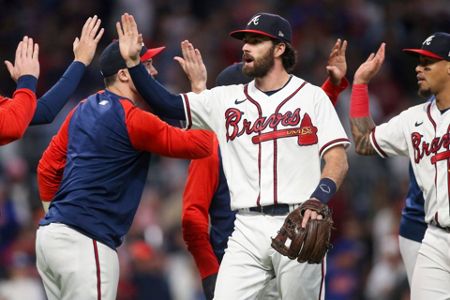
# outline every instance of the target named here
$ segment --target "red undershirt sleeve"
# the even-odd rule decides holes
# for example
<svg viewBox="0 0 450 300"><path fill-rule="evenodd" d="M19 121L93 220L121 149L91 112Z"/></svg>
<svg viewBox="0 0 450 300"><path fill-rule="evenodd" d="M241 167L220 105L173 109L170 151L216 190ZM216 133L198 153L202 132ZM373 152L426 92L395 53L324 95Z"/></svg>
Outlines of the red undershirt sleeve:
<svg viewBox="0 0 450 300"><path fill-rule="evenodd" d="M0 100L0 146L9 143L22 137L31 121L36 109L37 102L35 93L29 89L25 88L20 88L15 91L12 99L2 97Z"/></svg>
<svg viewBox="0 0 450 300"><path fill-rule="evenodd" d="M327 95L330 99L334 107L336 105L338 98L339 94L346 89L349 85L349 84L348 80L344 77L341 81L340 85L339 86L335 86L328 77L321 87L322 89Z"/></svg>
<svg viewBox="0 0 450 300"><path fill-rule="evenodd" d="M39 192L41 201L50 202L54 197L60 185L65 167L68 141L68 129L72 115L75 109L68 114L62 126L56 135L52 139L39 162L37 171Z"/></svg>
<svg viewBox="0 0 450 300"><path fill-rule="evenodd" d="M209 229L209 208L213 197L217 189L219 180L219 164L218 143L216 137L213 136L214 141L213 148L213 153L208 157L191 161L188 171L188 175L183 196L182 225L183 237L189 251L192 255L199 271L201 278L203 279L210 275L217 273L219 268L219 263L210 242Z"/></svg>
<svg viewBox="0 0 450 300"><path fill-rule="evenodd" d="M188 130L188 131L173 127L162 121L156 116L140 109L127 100L120 100L124 108L126 117L126 124L130 140L134 148L141 151L146 151L165 156L176 158L193 159L206 157L212 153L212 137L213 133L203 130L198 133Z"/></svg>

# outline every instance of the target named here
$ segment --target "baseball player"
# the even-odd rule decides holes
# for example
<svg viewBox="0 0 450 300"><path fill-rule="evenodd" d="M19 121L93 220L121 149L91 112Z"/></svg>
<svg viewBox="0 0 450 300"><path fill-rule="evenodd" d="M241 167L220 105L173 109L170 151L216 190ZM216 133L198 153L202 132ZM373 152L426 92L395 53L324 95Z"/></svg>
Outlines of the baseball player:
<svg viewBox="0 0 450 300"><path fill-rule="evenodd" d="M217 138L214 138L213 154L205 158L191 161L188 171L188 175L183 196L182 222L183 236L188 248L194 259L200 274L206 299L212 299L218 271L229 237L233 231L235 212L230 210L230 197L228 187L223 170ZM334 105L336 103L338 94L348 86L348 82L345 78L346 68L345 54L347 43L337 40L330 54L328 64L330 78L321 86ZM216 86L236 84L244 84L253 80L242 73L243 63L236 63L225 68L218 76L216 80ZM186 65L195 66L199 64L181 61L183 68L191 80L194 72ZM261 299L268 299L267 292L273 292L265 289Z"/></svg>
<svg viewBox="0 0 450 300"><path fill-rule="evenodd" d="M322 90L289 73L295 62L295 53L291 45L292 32L289 22L280 16L266 13L259 13L249 21L246 29L232 32L232 36L243 40L243 70L246 75L256 78L248 84L217 87L197 94L193 93L174 95L146 74L137 54L140 50L137 27L133 17L127 14L122 15L122 23L127 24L123 36L119 36L122 54L137 89L161 114L187 121L188 128L193 127L209 129L215 132L219 142L225 176L230 189L231 209L237 211L234 230L230 238L220 266L215 289L215 299L254 299L265 284L275 277L282 299L323 299L324 264L299 263L279 254L271 246L271 238L282 225L287 214L303 201L312 197L324 202L328 202L342 182L348 168L344 146L348 145L349 141L327 96ZM306 210L303 226L311 219L322 218L311 210ZM195 52L191 44L184 40L182 50L187 54ZM326 162L321 173L321 157Z"/></svg>
<svg viewBox="0 0 450 300"><path fill-rule="evenodd" d="M101 20L95 16L87 19L83 27L80 37L75 39L73 45L73 49L75 57L73 61L59 81L36 102L35 90L39 73L38 50L38 45L33 43L32 38L26 37L19 43L14 64L9 61L4 61L12 79L17 82L18 87L13 97L13 102L10 98L0 97L1 118L0 129L0 144L5 144L22 137L28 125L34 125L51 123L59 112L67 102L77 87L86 68L92 61L98 42L103 34L103 29L100 29Z"/></svg>
<svg viewBox="0 0 450 300"><path fill-rule="evenodd" d="M368 97L367 84L379 70L384 60L385 44L381 45L376 54L371 54L355 73L350 109L350 120L357 153L365 155L378 154L382 157L401 155L409 157L415 177L425 199L425 220L428 225L418 253L412 277L411 292L412 299L448 299L450 295L450 267L448 249L450 249L449 231L450 227L448 169L450 120L448 112L450 105L450 33L437 32L427 38L423 43L421 49L404 49L404 51L418 55L419 59L416 69L419 95L432 98L425 103L409 108L382 125L375 126L368 109Z"/></svg>
<svg viewBox="0 0 450 300"><path fill-rule="evenodd" d="M119 43L115 41L105 48L100 58L100 67L107 88L90 96L71 111L57 134L50 143L38 165L38 180L40 196L47 211L45 217L40 221L36 241L37 266L49 299L115 299L119 276L119 267L116 249L121 243L132 222L142 194L148 171L150 152L172 157L187 158L200 158L211 154L211 138L209 134L197 135L170 126L152 114L144 111L138 107L144 103L142 98L136 91L119 50ZM149 75L155 75L157 71L152 64L152 58L165 48L143 49L139 56Z"/></svg>

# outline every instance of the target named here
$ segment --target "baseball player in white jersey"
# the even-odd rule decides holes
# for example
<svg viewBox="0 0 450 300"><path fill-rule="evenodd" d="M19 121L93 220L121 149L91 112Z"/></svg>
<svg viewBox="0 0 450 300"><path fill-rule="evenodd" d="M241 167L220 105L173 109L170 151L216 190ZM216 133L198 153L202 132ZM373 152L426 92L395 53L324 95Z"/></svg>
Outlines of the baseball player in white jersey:
<svg viewBox="0 0 450 300"><path fill-rule="evenodd" d="M407 109L383 125L375 126L368 110L368 99L367 84L379 70L384 59L385 44L382 44L376 54L372 54L359 68L355 73L350 110L350 119L357 152L366 155L378 153L382 158L397 155L409 156L418 185L423 192L425 201L425 220L428 226L418 254L412 278L411 291L411 299L450 299L450 208L449 204L450 176L450 34L437 31L423 42L421 49L404 49L404 51L418 55L419 61L416 70L420 96L431 97L430 101Z"/></svg>
<svg viewBox="0 0 450 300"><path fill-rule="evenodd" d="M219 270L214 299L254 299L267 282L275 277L282 299L324 299L325 264L301 264L278 253L271 246L271 239L281 227L287 214L304 201L312 197L324 202L328 201L342 182L348 169L345 147L350 143L330 101L321 89L289 73L295 63L295 53L291 45L292 32L289 22L277 15L261 13L252 18L245 29L233 32L232 36L243 40L243 72L256 79L246 85L235 85L219 87L196 94L173 95L143 72L142 66L136 59L139 43L137 28L132 17L126 14L122 18L122 24L127 24L123 36L119 35L121 50L136 88L144 97L148 96L152 106L162 115L186 120L189 127L206 128L214 131L219 140L224 170L230 190L232 209L237 210L235 229L231 237ZM189 42L185 40L182 44L183 56L197 54ZM315 212L308 209L305 213L304 226L309 219L322 218ZM322 172L320 162L322 158L325 162Z"/></svg>

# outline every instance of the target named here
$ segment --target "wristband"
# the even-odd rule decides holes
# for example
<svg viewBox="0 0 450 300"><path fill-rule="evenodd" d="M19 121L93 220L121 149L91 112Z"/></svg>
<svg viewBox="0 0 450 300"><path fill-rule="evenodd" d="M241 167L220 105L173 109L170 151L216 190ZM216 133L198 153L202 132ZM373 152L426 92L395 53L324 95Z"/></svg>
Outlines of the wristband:
<svg viewBox="0 0 450 300"><path fill-rule="evenodd" d="M368 117L370 113L369 112L369 99L368 88L367 84L354 84L353 86L350 103L350 117L353 118Z"/></svg>
<svg viewBox="0 0 450 300"><path fill-rule="evenodd" d="M337 189L336 183L332 180L328 178L322 178L314 192L312 193L311 198L315 198L319 200L320 202L324 203L328 203L332 196L336 193Z"/></svg>
<svg viewBox="0 0 450 300"><path fill-rule="evenodd" d="M38 80L35 76L31 75L22 75L19 79L18 78L16 90L24 88L31 90L34 94L35 93L37 84L37 80Z"/></svg>

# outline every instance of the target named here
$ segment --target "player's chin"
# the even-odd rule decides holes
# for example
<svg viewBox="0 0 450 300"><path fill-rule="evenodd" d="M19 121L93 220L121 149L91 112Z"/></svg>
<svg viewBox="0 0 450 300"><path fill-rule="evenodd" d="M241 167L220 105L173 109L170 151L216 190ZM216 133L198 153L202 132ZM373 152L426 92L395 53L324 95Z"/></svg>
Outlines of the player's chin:
<svg viewBox="0 0 450 300"><path fill-rule="evenodd" d="M430 97L432 94L431 89L429 87L419 83L418 94L420 96L426 98Z"/></svg>

